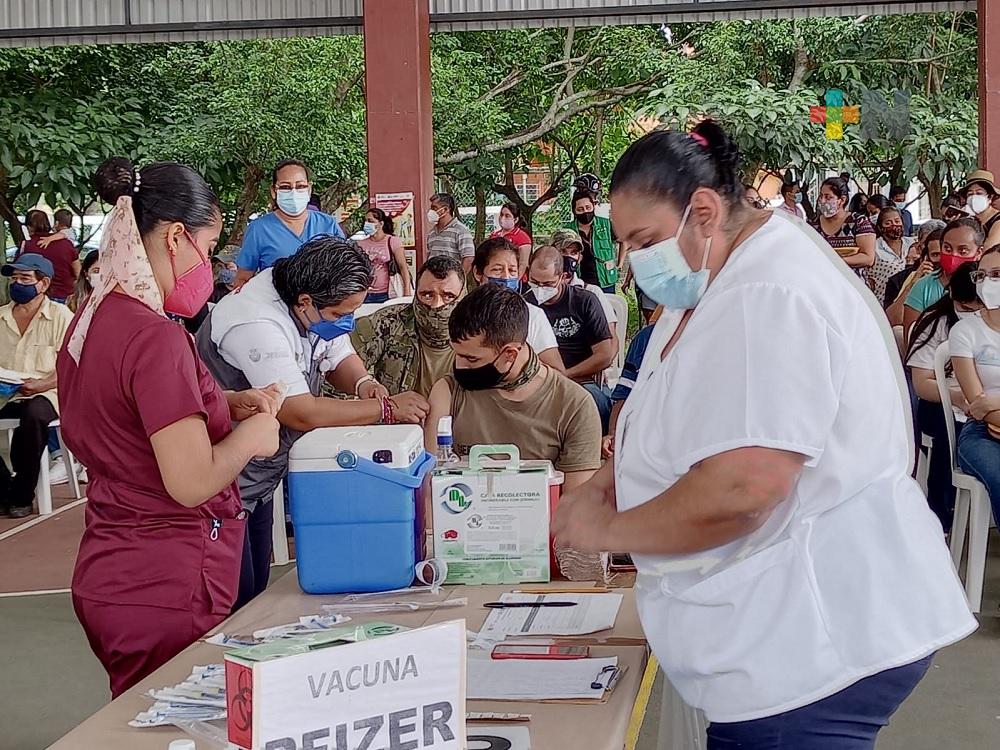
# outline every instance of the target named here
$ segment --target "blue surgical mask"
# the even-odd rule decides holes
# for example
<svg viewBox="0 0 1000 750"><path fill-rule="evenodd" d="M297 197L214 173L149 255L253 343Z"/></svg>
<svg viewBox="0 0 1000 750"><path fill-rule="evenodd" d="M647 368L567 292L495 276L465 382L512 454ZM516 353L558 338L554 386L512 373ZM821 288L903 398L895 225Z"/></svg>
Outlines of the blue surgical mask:
<svg viewBox="0 0 1000 750"><path fill-rule="evenodd" d="M297 216L307 209L311 194L311 190L307 188L301 189L282 189L277 191L276 205L285 213L292 216Z"/></svg>
<svg viewBox="0 0 1000 750"><path fill-rule="evenodd" d="M366 222L363 227L362 231L365 236L370 237L377 233L378 229L378 225L372 222Z"/></svg>
<svg viewBox="0 0 1000 750"><path fill-rule="evenodd" d="M11 300L16 304L20 305L27 304L39 296L39 292L37 288L37 284L22 284L14 282L9 285L9 292Z"/></svg>
<svg viewBox="0 0 1000 750"><path fill-rule="evenodd" d="M901 211L905 209L907 205L905 201L901 202L895 202L895 204L894 204L897 209Z"/></svg>
<svg viewBox="0 0 1000 750"><path fill-rule="evenodd" d="M308 331L324 341L331 341L341 336L349 334L354 331L355 325L354 315L352 313L331 321L322 318L318 321L309 324Z"/></svg>
<svg viewBox="0 0 1000 750"><path fill-rule="evenodd" d="M686 310L695 308L707 289L710 273L706 266L711 246L711 237L707 238L701 269L693 271L684 256L678 241L686 224L690 210L689 205L685 211L676 235L646 248L631 252L628 258L636 282L643 292L655 302L671 310Z"/></svg>
<svg viewBox="0 0 1000 750"><path fill-rule="evenodd" d="M803 195L800 193L796 193L794 199L796 204L802 204L803 202Z"/></svg>
<svg viewBox="0 0 1000 750"><path fill-rule="evenodd" d="M218 281L223 284L229 286L233 285L235 283L237 271L235 269L223 268L218 272Z"/></svg>
<svg viewBox="0 0 1000 750"><path fill-rule="evenodd" d="M520 280L517 278L507 278L509 279L488 277L488 282L494 285L503 286L515 292L520 292Z"/></svg>

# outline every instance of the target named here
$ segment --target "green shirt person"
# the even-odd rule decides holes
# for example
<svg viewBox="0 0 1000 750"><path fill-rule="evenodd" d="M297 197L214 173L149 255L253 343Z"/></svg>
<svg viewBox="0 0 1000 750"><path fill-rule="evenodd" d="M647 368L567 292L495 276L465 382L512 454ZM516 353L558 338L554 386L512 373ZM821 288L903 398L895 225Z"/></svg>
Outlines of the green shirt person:
<svg viewBox="0 0 1000 750"><path fill-rule="evenodd" d="M590 192L579 191L574 194L572 204L574 220L566 224L565 228L577 231L583 241L584 251L579 273L584 283L599 286L607 293L614 293L618 282L617 239L614 234L610 220L596 215L594 197Z"/></svg>

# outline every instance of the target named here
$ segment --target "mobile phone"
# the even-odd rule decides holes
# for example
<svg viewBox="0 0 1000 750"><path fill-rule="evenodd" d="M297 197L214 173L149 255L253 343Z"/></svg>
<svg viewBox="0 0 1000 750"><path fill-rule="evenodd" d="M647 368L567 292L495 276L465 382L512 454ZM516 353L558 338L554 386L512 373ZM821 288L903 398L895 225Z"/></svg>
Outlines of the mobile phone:
<svg viewBox="0 0 1000 750"><path fill-rule="evenodd" d="M492 659L498 660L505 659L524 659L559 660L580 659L589 657L590 653L589 646L560 645L497 644L491 654Z"/></svg>

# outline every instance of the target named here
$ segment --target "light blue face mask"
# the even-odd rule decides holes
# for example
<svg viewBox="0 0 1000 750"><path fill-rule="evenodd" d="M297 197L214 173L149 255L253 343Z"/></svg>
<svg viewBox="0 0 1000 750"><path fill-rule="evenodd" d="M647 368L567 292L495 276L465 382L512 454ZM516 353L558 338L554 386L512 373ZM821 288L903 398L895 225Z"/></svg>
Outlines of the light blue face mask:
<svg viewBox="0 0 1000 750"><path fill-rule="evenodd" d="M375 223L371 222L366 222L363 226L362 232L368 237L373 236L378 231L378 227Z"/></svg>
<svg viewBox="0 0 1000 750"><path fill-rule="evenodd" d="M279 209L285 213L292 216L297 216L307 209L309 200L311 196L311 190L307 188L301 189L283 189L277 191L276 203Z"/></svg>
<svg viewBox="0 0 1000 750"><path fill-rule="evenodd" d="M700 271L693 271L684 256L678 241L686 224L690 211L690 205L685 210L676 234L672 237L643 249L631 252L628 257L636 283L649 298L671 310L691 310L697 305L708 286L710 272L707 268L707 262L711 247L712 237L707 238Z"/></svg>

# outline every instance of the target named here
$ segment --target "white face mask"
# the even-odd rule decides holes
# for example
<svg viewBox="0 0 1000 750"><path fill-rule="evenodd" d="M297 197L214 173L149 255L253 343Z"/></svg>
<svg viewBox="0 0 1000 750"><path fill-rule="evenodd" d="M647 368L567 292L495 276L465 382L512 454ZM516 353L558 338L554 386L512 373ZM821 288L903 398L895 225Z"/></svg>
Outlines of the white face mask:
<svg viewBox="0 0 1000 750"><path fill-rule="evenodd" d="M987 309L996 309L1000 308L1000 279L987 278L982 281L978 282L976 286L978 296Z"/></svg>
<svg viewBox="0 0 1000 750"><path fill-rule="evenodd" d="M427 212L426 217L428 222L433 225L437 224L441 218L437 212L432 209Z"/></svg>
<svg viewBox="0 0 1000 750"><path fill-rule="evenodd" d="M977 215L983 213L990 207L992 202L989 196L981 194L975 194L968 197L967 203L969 208Z"/></svg>
<svg viewBox="0 0 1000 750"><path fill-rule="evenodd" d="M679 239L686 225L690 211L690 204L685 210L675 235L649 247L631 252L628 258L636 283L647 297L671 310L686 310L695 308L706 290L709 282L710 272L707 267L712 241L712 237L707 237L700 269L696 271L690 267L679 244Z"/></svg>
<svg viewBox="0 0 1000 750"><path fill-rule="evenodd" d="M514 217L501 217L499 221L500 226L503 230L508 231L513 230L516 224Z"/></svg>
<svg viewBox="0 0 1000 750"><path fill-rule="evenodd" d="M976 311L969 311L959 310L955 310L956 315L960 320L974 316L977 314Z"/></svg>
<svg viewBox="0 0 1000 750"><path fill-rule="evenodd" d="M544 287L534 284L530 284L532 291L540 306L549 302L557 296L559 292L559 288L548 287Z"/></svg>
<svg viewBox="0 0 1000 750"><path fill-rule="evenodd" d="M92 287L96 288L101 282L101 278L100 271L93 271L88 274L88 280Z"/></svg>

